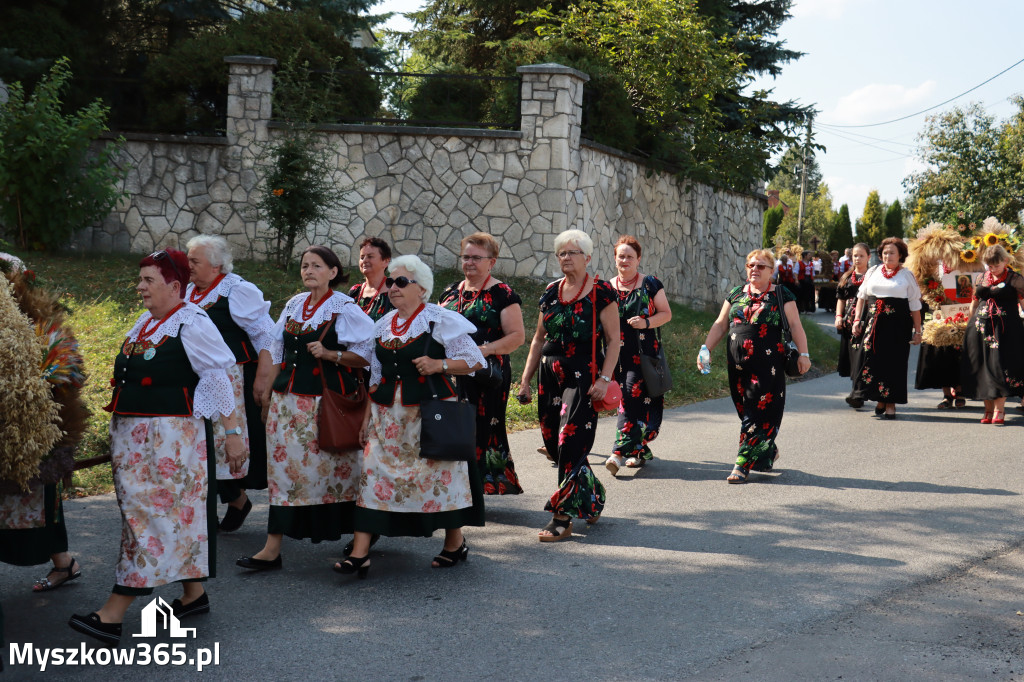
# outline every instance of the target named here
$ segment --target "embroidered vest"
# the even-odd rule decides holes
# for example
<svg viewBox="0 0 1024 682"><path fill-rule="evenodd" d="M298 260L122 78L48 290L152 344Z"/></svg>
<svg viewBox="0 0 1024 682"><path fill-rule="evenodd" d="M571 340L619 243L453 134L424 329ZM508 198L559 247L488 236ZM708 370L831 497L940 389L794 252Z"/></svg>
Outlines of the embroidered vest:
<svg viewBox="0 0 1024 682"><path fill-rule="evenodd" d="M225 342L235 357L237 365L258 362L258 356L247 334L231 317L228 296L219 296L213 303L202 306L221 334Z"/></svg>
<svg viewBox="0 0 1024 682"><path fill-rule="evenodd" d="M423 334L401 343L395 339L383 342L380 338L376 339L375 354L381 365L381 380L375 389L370 392L370 398L377 404L389 406L394 404L396 388L400 383L402 390L402 405L407 406L419 405L422 400L432 396L431 387L436 390L439 400L457 395L450 377L442 375L421 376L412 361L416 358L424 355ZM426 354L430 358L441 359L446 357L444 347L431 337Z"/></svg>
<svg viewBox="0 0 1024 682"><path fill-rule="evenodd" d="M308 352L307 345L318 340L326 325L333 325L335 320L333 316L323 322L318 328L302 330L302 322L294 319L287 319L284 331L284 354L281 370L274 383L273 390L280 393L289 393L306 396L320 396L324 392L317 360ZM334 391L349 394L356 390L359 379L353 369L339 365L326 358L322 363L327 386ZM331 351L345 350L345 347L338 343L337 336L329 331L324 336L322 343L325 348Z"/></svg>
<svg viewBox="0 0 1024 682"><path fill-rule="evenodd" d="M166 336L155 345L148 340L133 343L126 339L114 363L113 396L110 404L103 409L116 415L127 416L192 416L195 389L199 381L198 375L193 371L180 336L180 325L178 336Z"/></svg>

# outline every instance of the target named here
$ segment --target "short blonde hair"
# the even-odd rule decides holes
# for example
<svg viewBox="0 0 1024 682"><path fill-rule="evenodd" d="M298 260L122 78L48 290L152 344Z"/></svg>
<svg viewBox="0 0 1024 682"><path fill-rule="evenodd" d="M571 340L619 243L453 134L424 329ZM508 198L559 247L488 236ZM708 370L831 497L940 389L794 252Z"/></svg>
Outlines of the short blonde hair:
<svg viewBox="0 0 1024 682"><path fill-rule="evenodd" d="M470 244L487 250L491 258L498 258L500 246L496 238L489 234L484 232L478 232L461 239L460 251L465 249L466 244Z"/></svg>
<svg viewBox="0 0 1024 682"><path fill-rule="evenodd" d="M556 236L554 243L554 250L556 254L565 246L571 243L575 243L584 254L589 257L593 255L593 240L584 232L577 229L570 229L562 232Z"/></svg>
<svg viewBox="0 0 1024 682"><path fill-rule="evenodd" d="M425 302L429 301L432 292L433 282L433 274L430 268L418 257L414 255L404 255L392 259L388 266L388 272L390 273L399 268L404 269L410 273L415 281L424 291L421 299Z"/></svg>
<svg viewBox="0 0 1024 682"><path fill-rule="evenodd" d="M765 262L771 266L774 266L775 262L775 258L772 252L767 249L756 249L747 254L745 260L745 264L750 262L751 258L754 257Z"/></svg>

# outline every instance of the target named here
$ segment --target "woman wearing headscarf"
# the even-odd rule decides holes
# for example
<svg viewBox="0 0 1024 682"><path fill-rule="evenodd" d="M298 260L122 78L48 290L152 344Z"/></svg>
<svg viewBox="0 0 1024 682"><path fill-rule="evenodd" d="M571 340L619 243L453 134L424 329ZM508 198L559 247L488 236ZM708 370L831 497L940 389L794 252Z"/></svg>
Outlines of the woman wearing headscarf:
<svg viewBox="0 0 1024 682"><path fill-rule="evenodd" d="M649 445L657 436L661 425L664 406L664 396L650 396L641 369L641 356L658 357L661 340L660 333L656 330L671 320L672 314L663 285L653 274L643 274L639 271L642 248L636 238L628 235L619 238L614 248L617 275L610 281L618 296L619 326L621 340L616 378L622 389L622 402L618 410L618 421L613 453L604 466L615 476L620 467L639 468L654 457Z"/></svg>
<svg viewBox="0 0 1024 682"><path fill-rule="evenodd" d="M433 288L433 273L418 257L409 255L392 260L386 286L395 309L377 321L374 329L375 351L371 361L371 396L360 437L365 444L362 462L363 474L355 510L355 534L350 557L333 567L336 572L366 577L370 565L369 556L372 535L430 537L437 529L445 529L445 543L430 565L436 568L450 568L467 559L468 549L462 530L465 526L484 526L484 508L482 488L476 462L434 460L421 458L421 402L435 393L440 400L455 400L457 390L448 376L468 374L484 366L484 359L471 335L476 327L456 312L428 302Z"/></svg>
<svg viewBox="0 0 1024 682"><path fill-rule="evenodd" d="M215 487L212 430L207 420L219 418L226 430L227 460L232 471L239 471L246 458L245 445L235 412L235 401L228 373L236 359L203 309L183 299L190 271L185 253L167 248L141 259L138 289L146 310L131 328L114 363L113 397L106 409L112 413L110 428L114 484L122 519L122 537L115 586L103 607L85 616L74 614L68 625L111 646L119 643L124 613L136 597L152 594L154 587L177 581L183 582L183 596L170 604L178 619L209 611L210 604L202 582L215 574Z"/></svg>
<svg viewBox="0 0 1024 682"><path fill-rule="evenodd" d="M727 296L719 316L709 331L697 363L700 370L710 368L710 353L720 341L728 336L727 351L729 384L733 401L741 421L739 450L733 470L726 479L728 483L738 484L745 483L751 471L771 471L779 455L776 439L781 426L785 406L786 378L785 372L786 358L782 333L784 315L800 354L798 368L803 375L811 366L806 339L794 298L786 288L777 289L771 282L773 257L770 251L758 249L749 253L746 259L747 284L732 289Z"/></svg>
<svg viewBox="0 0 1024 682"><path fill-rule="evenodd" d="M336 540L353 530L353 515L360 474L359 449L336 453L320 450L317 416L324 388L351 396L356 391L362 368L369 364L373 322L351 298L333 289L346 280L339 259L330 248L310 245L301 256L300 273L307 292L296 295L285 306L273 330L271 384L263 398L270 406L267 420L268 484L270 511L265 545L258 553L238 559L235 565L255 571L282 568L282 536L313 541Z"/></svg>
<svg viewBox="0 0 1024 682"><path fill-rule="evenodd" d="M598 414L592 402L603 400L614 375L620 348L618 296L609 283L589 274L587 269L593 253L593 240L581 230L567 230L555 237L554 248L563 277L548 285L539 302L540 311L527 362L521 377L519 395L522 403L532 399L530 382L539 367L538 392L538 414L541 424L541 432L547 452L554 455L558 473L558 488L544 507L554 516L538 535L540 542L557 542L572 536L572 517L581 518L592 524L599 519L605 505L605 489L589 465L588 458L594 442Z"/></svg>
<svg viewBox="0 0 1024 682"><path fill-rule="evenodd" d="M476 327L472 336L484 357L494 356L501 365L501 382L499 386L485 387L473 379L466 380L466 392L470 401L478 406L476 431L478 460L483 474L485 494L518 494L522 492L511 455L506 428L506 412L511 383L511 366L509 354L521 346L525 338L520 296L507 284L493 277L492 273L499 251L498 241L489 234L479 232L462 239L460 257L465 278L447 287L439 298L439 305L461 314Z"/></svg>
<svg viewBox="0 0 1024 682"><path fill-rule="evenodd" d="M266 376L257 377L260 355L265 357L264 367L268 367L274 322L269 315L270 305L258 287L233 273L232 255L228 243L222 236L200 235L187 242L190 281L186 293L187 300L205 310L235 357L236 363L229 372L236 403L236 413L250 456L239 472L232 473L226 459L225 443L226 437L219 422L214 425L214 444L217 455L218 496L228 507L219 527L221 531L230 532L239 529L252 508L246 489L266 489L266 443L265 430L261 415L261 401L266 388Z"/></svg>

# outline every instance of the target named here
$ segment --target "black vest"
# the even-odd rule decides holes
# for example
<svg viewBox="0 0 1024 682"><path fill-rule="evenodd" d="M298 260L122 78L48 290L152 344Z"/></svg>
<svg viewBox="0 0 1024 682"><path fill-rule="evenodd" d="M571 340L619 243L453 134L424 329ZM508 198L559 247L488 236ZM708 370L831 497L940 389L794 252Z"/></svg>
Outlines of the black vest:
<svg viewBox="0 0 1024 682"><path fill-rule="evenodd" d="M376 356L381 365L381 381L370 394L371 399L378 404L388 406L393 405L397 386L401 383L402 391L402 404L406 406L419 405L422 400L432 396L432 388L436 391L439 399L445 399L457 394L449 376L443 375L432 375L428 377L421 376L412 361L416 358L424 355L436 359L446 358L444 347L432 337L424 354L423 332L420 336L414 337L401 344L395 338L385 344L380 338L376 339L375 350Z"/></svg>
<svg viewBox="0 0 1024 682"><path fill-rule="evenodd" d="M235 357L237 364L244 364L258 361L258 356L247 333L231 318L228 297L220 296L213 303L201 306L207 313L222 336L225 342Z"/></svg>
<svg viewBox="0 0 1024 682"><path fill-rule="evenodd" d="M284 354L281 370L274 383L273 389L277 392L308 396L321 396L323 389L318 361L308 351L307 344L318 340L326 325L333 325L336 319L332 316L317 328L303 331L301 322L294 319L287 320L284 331ZM339 365L329 359L324 359L322 364L327 386L334 391L350 394L356 390L358 381L362 378L361 373L357 376L353 369ZM338 343L337 336L329 330L322 340L323 347L331 351L345 350L345 347Z"/></svg>
<svg viewBox="0 0 1024 682"><path fill-rule="evenodd" d="M136 342L125 340L114 364L113 393L112 401L104 409L116 415L127 416L192 416L194 395L199 378L192 368L180 337L180 326L179 336L166 336L155 345L148 340Z"/></svg>

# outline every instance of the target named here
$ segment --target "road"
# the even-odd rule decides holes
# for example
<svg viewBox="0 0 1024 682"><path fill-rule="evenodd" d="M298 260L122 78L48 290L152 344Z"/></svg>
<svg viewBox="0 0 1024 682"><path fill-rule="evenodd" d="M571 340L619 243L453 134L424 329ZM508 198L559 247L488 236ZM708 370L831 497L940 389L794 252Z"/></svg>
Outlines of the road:
<svg viewBox="0 0 1024 682"><path fill-rule="evenodd" d="M1019 441L1024 417L1012 410L1006 427L979 425L980 404L957 411L937 411L938 391L914 392L894 422L875 420L869 407L855 412L843 402L849 383L835 374L789 385L777 474L754 474L746 485L726 485L738 437L738 417L727 398L670 410L654 450L657 458L638 475L615 480L594 460L609 497L604 515L593 528L579 522L570 541L541 545L535 533L549 519L542 506L556 485L555 472L536 451L538 432L517 432L510 440L525 494L488 499L487 527L467 530L470 560L450 571L428 567L442 539L383 539L374 550L369 580L359 581L330 572L342 545L285 541L283 571L253 575L234 568L233 559L262 547L267 510L265 493L254 494L257 506L241 531L219 537L219 576L209 584L212 612L184 622L199 631L188 647L220 647L220 664L204 671L210 679L296 680L559 679L622 680L1024 680L1024 526L1024 478ZM0 566L0 595L7 618L7 641L76 648L83 638L65 625L70 613L96 609L109 593L120 532L115 500L107 495L67 503L72 552L83 564L84 578L59 591L33 596L28 587L46 570ZM145 668L86 667L74 670L77 679L193 678L194 670ZM37 679L68 674L59 669L40 674L8 663L7 679ZM597 453L608 454L615 430L613 419L599 423ZM141 603L129 610L125 633L138 633ZM157 589L169 601L179 595L176 587Z"/></svg>

